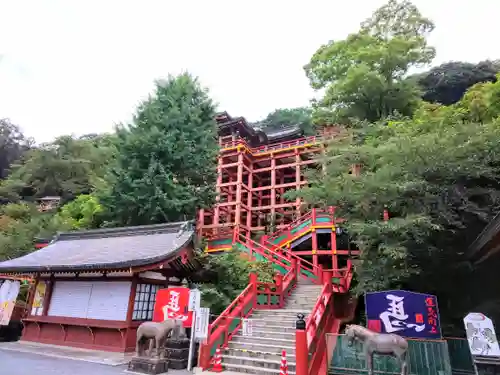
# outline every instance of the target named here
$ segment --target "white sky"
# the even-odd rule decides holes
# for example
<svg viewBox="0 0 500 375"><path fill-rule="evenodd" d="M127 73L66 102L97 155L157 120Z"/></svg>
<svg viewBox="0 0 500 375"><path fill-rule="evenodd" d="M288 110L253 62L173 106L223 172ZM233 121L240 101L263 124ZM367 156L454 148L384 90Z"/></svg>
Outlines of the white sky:
<svg viewBox="0 0 500 375"><path fill-rule="evenodd" d="M294 1L274 0L235 1L223 0L0 0L0 56L0 116L9 118L38 141L47 141L58 135L71 133L80 134L109 131L115 123L128 120L140 100L150 92L154 79L187 70L199 77L223 110L235 115L242 115L253 121L261 118L274 109L307 105L313 94L302 68L319 46L331 39L339 39L354 31L385 0L298 0ZM497 20L500 10L500 0L457 1L445 0L413 0L425 16L434 20L437 26L430 40L438 52L435 64L451 60L477 61L500 58L500 44L494 41L500 30Z"/></svg>

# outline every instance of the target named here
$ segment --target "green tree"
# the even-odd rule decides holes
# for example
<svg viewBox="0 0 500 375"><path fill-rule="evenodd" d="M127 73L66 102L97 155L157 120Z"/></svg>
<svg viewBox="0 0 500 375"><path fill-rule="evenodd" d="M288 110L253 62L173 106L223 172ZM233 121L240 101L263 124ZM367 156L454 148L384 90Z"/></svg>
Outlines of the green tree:
<svg viewBox="0 0 500 375"><path fill-rule="evenodd" d="M7 176L10 166L22 156L32 145L32 140L25 137L21 130L17 125L13 124L7 119L0 119L0 180L5 178Z"/></svg>
<svg viewBox="0 0 500 375"><path fill-rule="evenodd" d="M238 249L233 249L232 251L219 255L215 256L208 254L200 254L198 260L204 266L197 276L197 278L203 281L199 286L202 293L202 300L204 307L210 307L211 314L218 315L248 286L250 273L256 273L260 282L273 282L275 272L271 264L267 262L248 260L250 259L244 257Z"/></svg>
<svg viewBox="0 0 500 375"><path fill-rule="evenodd" d="M50 213L39 213L33 203L12 203L2 206L0 210L0 260L11 259L27 254L34 250L34 240L38 237L46 238L54 235L59 231L65 231L71 229L71 226L61 220L58 215Z"/></svg>
<svg viewBox="0 0 500 375"><path fill-rule="evenodd" d="M64 205L57 214L56 220L59 220L64 226L74 230L90 229L99 227L101 223L101 216L103 209L96 196L92 195L80 195L74 200Z"/></svg>
<svg viewBox="0 0 500 375"><path fill-rule="evenodd" d="M70 200L80 194L88 194L101 184L109 162L114 158L114 147L110 141L104 139L79 139L69 136L61 136L53 142L41 145L26 152L21 160L13 165L10 174L0 187L0 196L9 201L16 201L22 199L31 200L45 196L59 196L65 201Z"/></svg>
<svg viewBox="0 0 500 375"><path fill-rule="evenodd" d="M345 40L331 41L319 48L304 68L313 88L324 91L324 97L314 102L314 121L325 123L347 123L353 118L362 120L375 121L397 112L406 115L411 115L417 105L420 94L415 82L404 79L410 68L431 63L436 51L427 44L426 36L435 27L430 20L422 16L417 8L409 1L390 0L387 4L375 11L372 17L363 22L358 33L349 35Z"/></svg>
<svg viewBox="0 0 500 375"><path fill-rule="evenodd" d="M496 75L499 70L499 66L498 62L484 61L477 64L462 62L451 62L445 63L433 68L426 72L408 78L415 79L423 91L422 100L434 103L440 103L445 105L449 105L458 102L469 88L477 83L486 82L496 82Z"/></svg>
<svg viewBox="0 0 500 375"><path fill-rule="evenodd" d="M214 201L215 196L216 168L218 149L216 124L214 119L215 107L206 90L201 87L197 80L186 73L155 84L155 92L138 107L133 123L118 129L117 156L116 163L107 178L109 188L100 194L100 200L111 223L118 225L132 225L158 223L194 217L197 208L210 206Z"/></svg>
<svg viewBox="0 0 500 375"><path fill-rule="evenodd" d="M257 124L264 130L275 130L280 129L286 126L298 125L305 135L311 135L315 133L312 124L312 109L305 107L298 107L300 108L278 109L268 114L266 118Z"/></svg>
<svg viewBox="0 0 500 375"><path fill-rule="evenodd" d="M471 275L459 265L465 261L463 255L467 246L500 209L500 157L496 151L500 146L500 124L498 119L489 123L468 122L468 112L458 106L446 107L426 104L417 110L413 118L404 118L371 124L361 129L351 129L352 136L331 145L326 175L314 173L311 177L311 187L296 192L310 204L334 205L338 207L338 215L347 219L347 227L362 252L356 266L357 293L392 288L399 288L434 293L447 300L460 300L467 289L466 282ZM464 313L464 304L459 310L455 302L440 308L445 322L450 324L450 317ZM354 162L363 165L361 176L352 176L347 172ZM392 218L387 222L382 221L382 212L386 207ZM455 321L454 327L462 327L460 319Z"/></svg>

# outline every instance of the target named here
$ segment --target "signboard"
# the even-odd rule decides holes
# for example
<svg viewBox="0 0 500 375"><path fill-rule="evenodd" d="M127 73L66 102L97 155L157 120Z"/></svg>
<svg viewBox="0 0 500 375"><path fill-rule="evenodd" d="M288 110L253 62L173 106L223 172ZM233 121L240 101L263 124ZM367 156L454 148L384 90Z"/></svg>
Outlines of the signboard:
<svg viewBox="0 0 500 375"><path fill-rule="evenodd" d="M242 335L245 336L253 336L253 321L250 319L242 319Z"/></svg>
<svg viewBox="0 0 500 375"><path fill-rule="evenodd" d="M177 319L182 320L185 328L191 327L192 323L193 312L188 310L190 288L182 287L169 287L171 288L161 289L156 293L156 300L154 308L153 321L160 322L169 319Z"/></svg>
<svg viewBox="0 0 500 375"><path fill-rule="evenodd" d="M481 313L469 313L464 319L464 323L468 342L471 354L474 356L492 356L496 357L500 356L500 348L497 339L493 323L491 319Z"/></svg>
<svg viewBox="0 0 500 375"><path fill-rule="evenodd" d="M200 308L201 294L200 290L196 289L191 289L189 294L189 298L188 311L196 311Z"/></svg>
<svg viewBox="0 0 500 375"><path fill-rule="evenodd" d="M411 338L432 339L441 339L441 334L438 305L436 296L431 295L399 290L366 293L365 298L365 305L368 328L374 331L382 333L393 333L402 336Z"/></svg>
<svg viewBox="0 0 500 375"><path fill-rule="evenodd" d="M20 281L5 280L0 287L0 325L8 325L15 306L16 301L20 290Z"/></svg>
<svg viewBox="0 0 500 375"><path fill-rule="evenodd" d="M208 338L208 334L209 320L210 312L210 308L200 308L196 310L195 323L195 329L194 336L197 341L202 341Z"/></svg>
<svg viewBox="0 0 500 375"><path fill-rule="evenodd" d="M44 307L44 303L46 292L47 286L44 280L39 280L36 286L35 293L33 301L31 315L35 315L38 316L42 315L42 314Z"/></svg>

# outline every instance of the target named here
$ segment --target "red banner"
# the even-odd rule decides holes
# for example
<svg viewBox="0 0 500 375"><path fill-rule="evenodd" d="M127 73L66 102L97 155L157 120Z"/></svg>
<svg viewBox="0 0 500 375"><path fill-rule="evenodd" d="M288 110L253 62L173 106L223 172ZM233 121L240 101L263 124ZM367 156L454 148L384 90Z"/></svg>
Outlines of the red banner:
<svg viewBox="0 0 500 375"><path fill-rule="evenodd" d="M169 319L177 319L182 320L185 328L191 327L192 323L192 318L193 312L188 310L189 298L190 288L182 287L172 287L165 289L161 289L157 292L154 310L153 321L160 322Z"/></svg>

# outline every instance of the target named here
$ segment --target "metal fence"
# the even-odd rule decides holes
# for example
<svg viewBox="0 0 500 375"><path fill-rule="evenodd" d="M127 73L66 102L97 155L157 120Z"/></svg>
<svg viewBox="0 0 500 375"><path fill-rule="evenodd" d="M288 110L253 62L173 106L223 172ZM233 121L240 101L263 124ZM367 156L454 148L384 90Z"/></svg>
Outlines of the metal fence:
<svg viewBox="0 0 500 375"><path fill-rule="evenodd" d="M468 343L467 339L453 338L447 338L446 340L448 347L450 362L451 367L453 375L464 375L475 374L475 370L473 362Z"/></svg>
<svg viewBox="0 0 500 375"><path fill-rule="evenodd" d="M408 367L408 374L413 375L452 375L452 368L450 362L450 358L446 341L435 341L409 340ZM366 360L360 345L349 346L348 341L344 335L329 335L327 342L330 355L330 362L329 373L332 375L354 375L367 373ZM390 356L384 356L374 355L374 374L401 374L400 365L396 359Z"/></svg>

